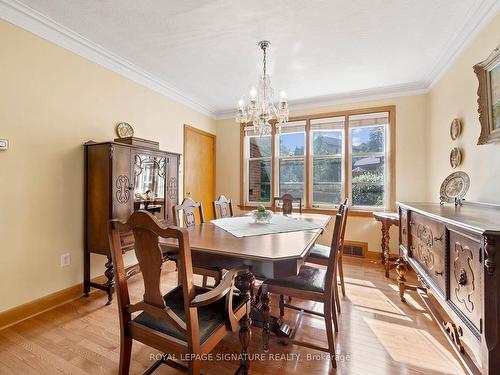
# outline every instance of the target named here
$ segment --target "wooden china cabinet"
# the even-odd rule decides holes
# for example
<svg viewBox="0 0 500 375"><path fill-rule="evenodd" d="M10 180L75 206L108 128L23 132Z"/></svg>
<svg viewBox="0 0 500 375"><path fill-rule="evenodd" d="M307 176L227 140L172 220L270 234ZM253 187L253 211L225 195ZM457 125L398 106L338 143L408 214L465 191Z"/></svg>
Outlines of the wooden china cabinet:
<svg viewBox="0 0 500 375"><path fill-rule="evenodd" d="M91 286L108 292L108 305L111 301L114 285L114 273L111 259L107 228L107 222L111 219L127 220L134 210L146 210L168 223L173 223L172 207L178 204L179 195L178 190L180 154L173 153L159 150L158 143L131 137L118 139L113 142L87 142L84 146L85 179L84 184L85 205L84 230L84 294L88 296ZM105 274L107 281L102 284L91 281L90 253L105 255L107 258ZM131 235L122 237L124 251L133 250L133 242ZM134 272L132 267L129 271Z"/></svg>

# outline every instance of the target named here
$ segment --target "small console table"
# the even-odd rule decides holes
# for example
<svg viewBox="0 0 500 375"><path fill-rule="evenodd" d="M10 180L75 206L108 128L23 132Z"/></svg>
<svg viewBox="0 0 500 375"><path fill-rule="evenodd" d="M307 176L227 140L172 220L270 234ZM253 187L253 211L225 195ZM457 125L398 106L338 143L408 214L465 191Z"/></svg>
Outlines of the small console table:
<svg viewBox="0 0 500 375"><path fill-rule="evenodd" d="M385 267L385 277L388 278L390 269L396 266L390 262L396 260L396 258L390 258L390 228L392 225L399 226L399 213L375 212L373 214L374 218L382 224L381 230L382 234L381 247L381 259L382 263Z"/></svg>

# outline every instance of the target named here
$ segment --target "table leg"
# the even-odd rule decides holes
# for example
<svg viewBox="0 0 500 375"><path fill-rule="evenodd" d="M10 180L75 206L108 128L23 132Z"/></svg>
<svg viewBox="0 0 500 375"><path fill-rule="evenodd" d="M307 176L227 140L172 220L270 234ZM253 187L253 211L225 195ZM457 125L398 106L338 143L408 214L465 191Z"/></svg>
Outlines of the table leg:
<svg viewBox="0 0 500 375"><path fill-rule="evenodd" d="M263 317L263 328L262 332L263 346L263 351L268 353L269 349L270 323L270 307L269 305L270 301L269 294L265 288L263 288L261 293L260 298L262 305L261 309Z"/></svg>
<svg viewBox="0 0 500 375"><path fill-rule="evenodd" d="M241 347L240 374L247 375L250 367L250 362L248 356L248 347L252 336L251 327L252 321L248 310L244 317L240 321L240 328L239 335ZM238 276L237 275L235 285L243 296L252 301L252 297L255 280L255 276L249 272Z"/></svg>
<svg viewBox="0 0 500 375"><path fill-rule="evenodd" d="M381 240L381 263L384 264L385 264L385 256L386 242L386 238L385 234L386 230L387 230L386 225L383 221L381 224L381 235L382 233Z"/></svg>
<svg viewBox="0 0 500 375"><path fill-rule="evenodd" d="M387 278L389 277L390 263L390 249L389 245L390 241L390 226L392 225L383 222L382 227L382 243L383 259L382 264L386 265L385 266L385 277Z"/></svg>
<svg viewBox="0 0 500 375"><path fill-rule="evenodd" d="M108 256L108 259L105 265L106 271L105 269L104 275L106 276L107 280L105 284L106 288L107 288L108 300L106 304L106 305L110 305L112 301L114 289L114 269L112 260L110 256Z"/></svg>
<svg viewBox="0 0 500 375"><path fill-rule="evenodd" d="M402 302L406 302L405 296L404 295L406 287L405 286L406 279L405 276L407 272L407 264L403 257L401 257L397 259L396 264L397 264L396 269L398 275L397 279L399 287L399 292L400 298Z"/></svg>

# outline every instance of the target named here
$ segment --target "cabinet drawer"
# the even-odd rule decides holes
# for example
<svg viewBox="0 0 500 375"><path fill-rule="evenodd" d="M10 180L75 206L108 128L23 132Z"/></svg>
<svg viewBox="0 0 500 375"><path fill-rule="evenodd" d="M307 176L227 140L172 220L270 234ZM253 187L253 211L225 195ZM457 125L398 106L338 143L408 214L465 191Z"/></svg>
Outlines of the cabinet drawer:
<svg viewBox="0 0 500 375"><path fill-rule="evenodd" d="M454 231L450 231L450 263L449 267L450 283L450 302L459 312L462 315L475 327L477 335L481 332L482 300L481 292L482 288L481 282L482 278L481 253L482 249L480 239L474 239Z"/></svg>
<svg viewBox="0 0 500 375"><path fill-rule="evenodd" d="M416 260L439 289L443 296L446 296L447 275L446 236L446 228L444 224L414 212L410 212L410 233L411 237L410 250L410 256Z"/></svg>

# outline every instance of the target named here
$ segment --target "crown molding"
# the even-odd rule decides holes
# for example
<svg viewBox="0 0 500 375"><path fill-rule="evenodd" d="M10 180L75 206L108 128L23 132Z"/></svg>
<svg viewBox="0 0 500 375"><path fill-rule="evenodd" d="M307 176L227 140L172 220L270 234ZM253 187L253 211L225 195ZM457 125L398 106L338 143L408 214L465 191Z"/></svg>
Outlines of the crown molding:
<svg viewBox="0 0 500 375"><path fill-rule="evenodd" d="M483 0L480 5L472 11L466 16L461 29L457 31L454 37L438 60L433 70L428 75L426 82L429 90L440 80L462 53L479 34L490 22L497 14L500 10L500 1L496 0Z"/></svg>
<svg viewBox="0 0 500 375"><path fill-rule="evenodd" d="M415 82L413 83L397 85L340 93L331 95L321 96L289 101L289 106L292 111L304 109L309 109L349 103L357 103L367 101L372 101L400 97L425 94L429 92L427 85L422 82ZM216 120L228 119L236 116L236 109L216 111Z"/></svg>
<svg viewBox="0 0 500 375"><path fill-rule="evenodd" d="M16 0L0 0L0 18L5 20L51 42L71 51L85 58L148 88L174 100L202 114L215 118L215 113L213 109L168 83L149 73L125 59L112 53L101 46L87 39L68 28L54 21L48 17Z"/></svg>
<svg viewBox="0 0 500 375"><path fill-rule="evenodd" d="M125 59L112 53L101 46L87 39L68 28L54 21L48 17L16 0L0 0L0 18L18 26L127 78L176 101L198 112L215 119L226 119L235 115L235 109L217 110L168 83L149 73ZM295 109L305 109L347 103L385 99L395 97L424 94L429 92L456 60L463 51L500 10L500 2L496 0L483 0L480 5L472 11L465 17L462 28L458 30L454 37L437 61L434 68L427 76L423 82L404 84L336 94L290 101L290 105Z"/></svg>

